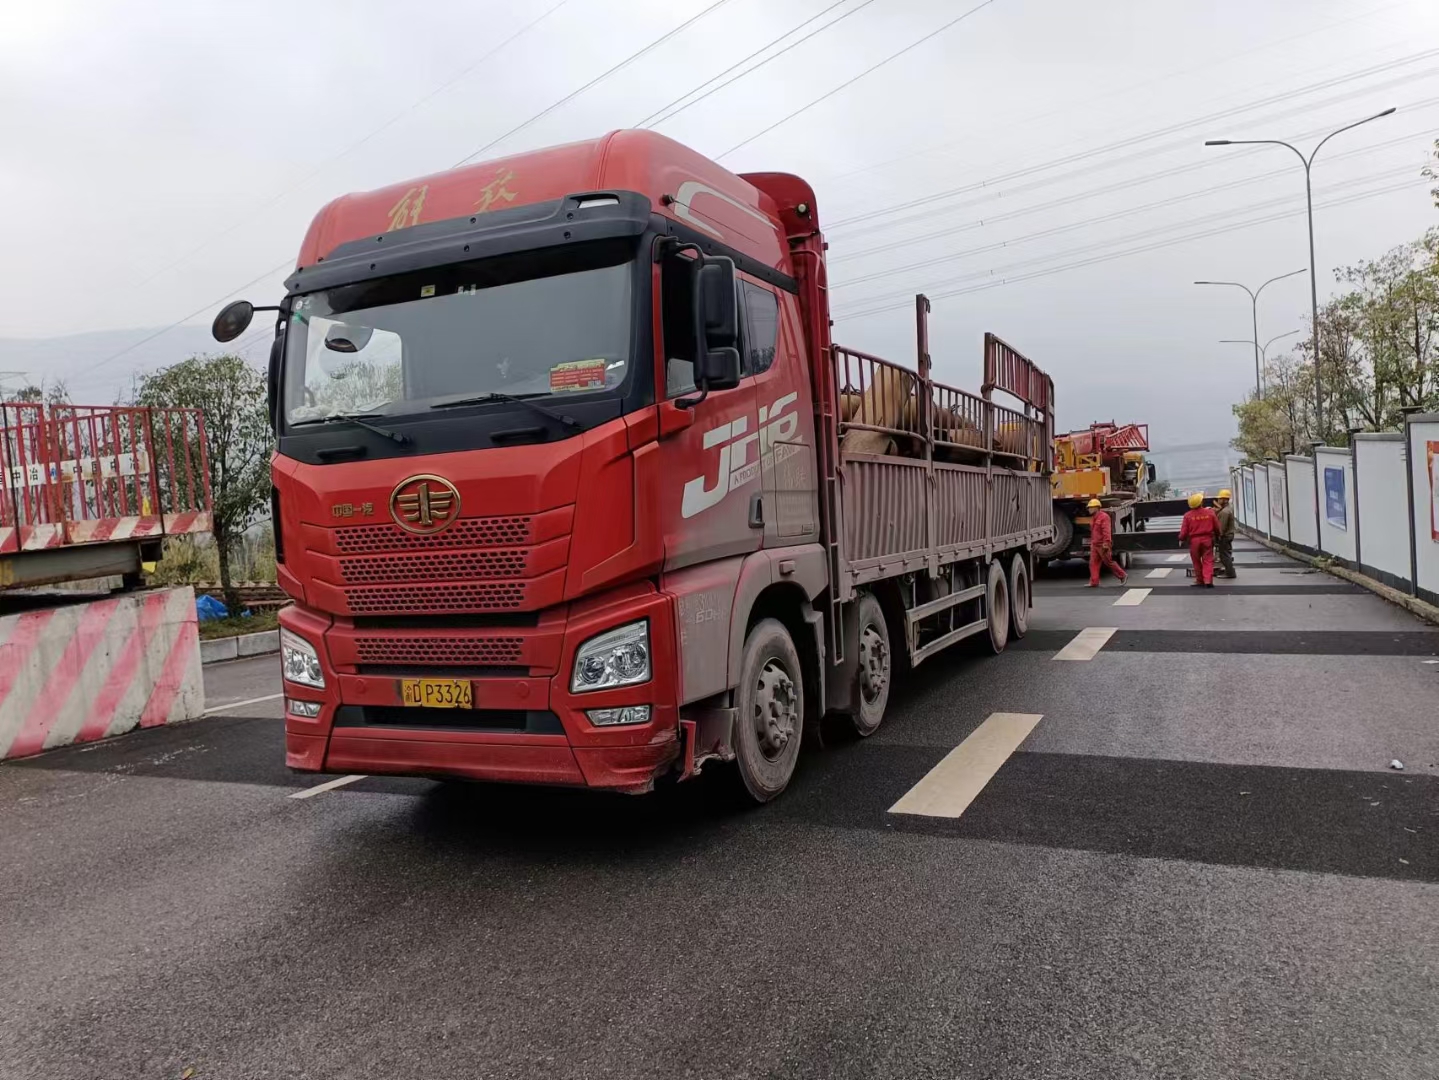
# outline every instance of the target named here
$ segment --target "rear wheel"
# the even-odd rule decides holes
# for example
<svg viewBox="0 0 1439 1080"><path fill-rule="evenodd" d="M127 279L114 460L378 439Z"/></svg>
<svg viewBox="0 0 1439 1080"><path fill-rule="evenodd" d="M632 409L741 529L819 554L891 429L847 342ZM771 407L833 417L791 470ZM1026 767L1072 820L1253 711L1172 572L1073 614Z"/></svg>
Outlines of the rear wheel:
<svg viewBox="0 0 1439 1080"><path fill-rule="evenodd" d="M793 775L800 748L804 711L802 667L796 650L786 627L776 619L764 619L751 630L745 641L737 698L738 713L735 737L736 764L744 794L755 803L769 802L783 791Z"/></svg>
<svg viewBox="0 0 1439 1080"><path fill-rule="evenodd" d="M892 679L893 661L887 625L880 603L872 594L866 594L860 599L858 607L858 665L855 708L851 716L854 731L861 737L867 737L877 729L883 720Z"/></svg>
<svg viewBox="0 0 1439 1080"><path fill-rule="evenodd" d="M999 560L993 560L989 565L986 593L986 604L988 628L987 640L990 651L997 654L1003 651L1007 644L1010 625L1011 607L1007 576Z"/></svg>
<svg viewBox="0 0 1439 1080"><path fill-rule="evenodd" d="M1028 616L1031 601L1029 569L1024 552L1018 552L1012 559L1009 576L1009 589L1011 610L1010 625L1011 636L1016 640L1023 639L1027 632Z"/></svg>

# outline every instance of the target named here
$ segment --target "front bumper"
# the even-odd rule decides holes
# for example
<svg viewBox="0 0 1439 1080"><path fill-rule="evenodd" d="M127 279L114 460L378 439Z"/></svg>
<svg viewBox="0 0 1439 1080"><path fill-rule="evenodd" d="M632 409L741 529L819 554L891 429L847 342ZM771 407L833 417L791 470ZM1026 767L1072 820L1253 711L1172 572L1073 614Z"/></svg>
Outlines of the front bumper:
<svg viewBox="0 0 1439 1080"><path fill-rule="evenodd" d="M427 710L403 706L399 677L334 659L351 657L349 627L297 605L283 609L281 624L315 645L325 673L325 690L285 684L286 697L321 703L320 715L312 719L286 713L286 759L292 769L313 772L409 775L644 791L673 766L680 754L675 623L671 599L645 585L627 587L611 597L570 605L562 619L544 617L534 632L559 647L542 650L550 664L491 676L474 675L472 669L405 670L405 676L463 677L472 683L475 710ZM636 686L572 695L568 682L575 650L597 633L640 619L649 620L652 679ZM652 708L649 723L601 728L589 722L585 710L644 703Z"/></svg>

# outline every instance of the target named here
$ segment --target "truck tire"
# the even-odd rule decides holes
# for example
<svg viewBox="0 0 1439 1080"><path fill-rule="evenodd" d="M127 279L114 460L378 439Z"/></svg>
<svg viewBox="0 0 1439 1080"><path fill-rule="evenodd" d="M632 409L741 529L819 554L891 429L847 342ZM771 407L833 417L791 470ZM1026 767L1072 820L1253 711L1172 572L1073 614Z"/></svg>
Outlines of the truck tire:
<svg viewBox="0 0 1439 1080"><path fill-rule="evenodd" d="M1010 623L1010 634L1015 641L1024 638L1027 632L1029 607L1031 598L1029 569L1024 552L1019 552L1014 555L1010 565L1009 580L1009 591L1011 612Z"/></svg>
<svg viewBox="0 0 1439 1080"><path fill-rule="evenodd" d="M786 627L776 619L763 619L750 631L745 641L736 697L737 711L735 738L736 765L742 792L752 803L763 804L781 794L793 775L800 749L804 715L803 674L798 654Z"/></svg>
<svg viewBox="0 0 1439 1080"><path fill-rule="evenodd" d="M1039 542L1034 545L1035 555L1042 560L1063 558L1068 550L1073 539L1075 527L1072 518L1059 506L1054 506L1052 513L1054 534L1051 539Z"/></svg>
<svg viewBox="0 0 1439 1080"><path fill-rule="evenodd" d="M886 619L879 601L871 593L860 597L858 608L858 623L859 631L857 684L855 690L855 708L850 717L854 732L862 738L874 733L883 721L893 674L893 658Z"/></svg>
<svg viewBox="0 0 1439 1080"><path fill-rule="evenodd" d="M997 655L1006 648L1010 626L1011 607L1007 574L998 559L989 563L985 605L989 632L984 637L990 651Z"/></svg>

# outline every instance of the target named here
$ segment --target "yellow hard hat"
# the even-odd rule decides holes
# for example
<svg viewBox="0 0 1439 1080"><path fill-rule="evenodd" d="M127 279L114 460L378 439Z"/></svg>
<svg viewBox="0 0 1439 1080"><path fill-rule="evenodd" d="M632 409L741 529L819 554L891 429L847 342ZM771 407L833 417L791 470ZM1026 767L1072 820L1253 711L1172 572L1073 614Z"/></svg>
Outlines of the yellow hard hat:
<svg viewBox="0 0 1439 1080"><path fill-rule="evenodd" d="M1204 503L1204 497L1203 493L1193 493L1188 498L1188 504L1190 508L1199 508Z"/></svg>
<svg viewBox="0 0 1439 1080"><path fill-rule="evenodd" d="M1102 505L1099 499L1095 498L1091 498L1087 504L1087 508L1092 509L1096 509L1101 508Z"/></svg>
<svg viewBox="0 0 1439 1080"><path fill-rule="evenodd" d="M1232 492L1228 489L1221 489L1219 492L1217 497L1221 499L1232 499Z"/></svg>

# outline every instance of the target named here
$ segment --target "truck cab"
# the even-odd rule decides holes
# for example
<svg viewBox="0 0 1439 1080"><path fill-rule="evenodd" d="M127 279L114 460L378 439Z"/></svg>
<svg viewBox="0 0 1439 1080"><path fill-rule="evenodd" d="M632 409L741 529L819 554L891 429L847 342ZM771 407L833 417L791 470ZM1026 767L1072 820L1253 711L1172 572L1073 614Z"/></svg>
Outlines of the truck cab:
<svg viewBox="0 0 1439 1080"><path fill-rule="evenodd" d="M644 790L680 756L679 705L717 695L728 685L729 602L748 558L808 545L820 568L812 400L797 284L775 197L668 139L647 132L624 132L335 200L314 218L280 308L269 381L277 448L272 469L280 582L296 603L284 610L288 764L306 770L421 773Z"/></svg>

